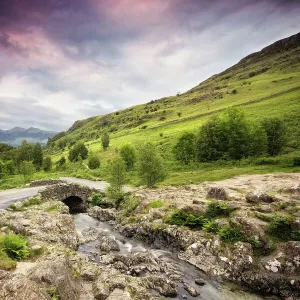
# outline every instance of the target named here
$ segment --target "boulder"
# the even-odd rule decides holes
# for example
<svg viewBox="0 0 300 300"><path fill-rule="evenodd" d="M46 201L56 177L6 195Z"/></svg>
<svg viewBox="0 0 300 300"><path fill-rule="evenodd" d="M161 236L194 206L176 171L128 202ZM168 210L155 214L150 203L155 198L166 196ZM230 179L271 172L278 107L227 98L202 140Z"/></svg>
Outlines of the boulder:
<svg viewBox="0 0 300 300"><path fill-rule="evenodd" d="M60 299L64 300L75 299L79 298L80 291L80 287L77 282L77 281L72 275L72 269L69 262L68 257L65 253L56 253L50 255L46 257L42 257L37 263L36 267L33 268L28 275L28 278L41 286L43 286L47 289L54 287L57 294L60 295Z"/></svg>
<svg viewBox="0 0 300 300"><path fill-rule="evenodd" d="M89 209L88 208L88 213L90 216L95 218L103 222L112 221L114 221L116 218L116 213L117 213L116 209L112 208L113 209L104 209L100 207L96 206L94 206Z"/></svg>
<svg viewBox="0 0 300 300"><path fill-rule="evenodd" d="M257 192L248 192L245 196L246 201L249 203L254 203L256 204L262 202L267 203L271 203L275 201L275 198L272 196L264 192L260 191L255 191Z"/></svg>
<svg viewBox="0 0 300 300"><path fill-rule="evenodd" d="M219 200L228 200L228 195L224 188L218 187L211 187L208 192L206 196L207 198L211 198Z"/></svg>

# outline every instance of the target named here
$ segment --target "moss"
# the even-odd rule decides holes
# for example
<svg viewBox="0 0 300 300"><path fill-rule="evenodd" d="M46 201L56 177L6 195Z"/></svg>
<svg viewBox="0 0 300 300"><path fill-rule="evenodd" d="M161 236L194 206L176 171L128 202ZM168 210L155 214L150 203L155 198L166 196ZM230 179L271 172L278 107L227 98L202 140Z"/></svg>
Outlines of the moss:
<svg viewBox="0 0 300 300"><path fill-rule="evenodd" d="M2 250L4 249L0 250L0 269L7 270L11 270L15 268L16 266L16 261L12 259L8 256L6 252L5 252Z"/></svg>
<svg viewBox="0 0 300 300"><path fill-rule="evenodd" d="M159 208L164 207L164 203L165 205L164 201L160 200L153 200L149 202L145 208L144 213L148 213L152 208Z"/></svg>

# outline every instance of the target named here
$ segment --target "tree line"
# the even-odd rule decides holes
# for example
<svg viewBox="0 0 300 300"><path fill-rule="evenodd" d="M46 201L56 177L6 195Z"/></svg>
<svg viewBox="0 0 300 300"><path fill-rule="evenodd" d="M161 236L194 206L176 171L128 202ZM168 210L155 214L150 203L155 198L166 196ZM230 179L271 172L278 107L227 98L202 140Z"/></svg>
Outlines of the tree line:
<svg viewBox="0 0 300 300"><path fill-rule="evenodd" d="M30 144L25 139L17 149L13 147L0 142L0 179L11 175L20 174L24 176L25 181L28 181L34 172L42 170L46 171L50 171L52 167L52 161L50 156L44 156L43 150L41 144L37 142L36 144Z"/></svg>
<svg viewBox="0 0 300 300"><path fill-rule="evenodd" d="M249 157L256 157L265 155L274 156L278 155L282 150L285 144L286 129L283 121L277 118L268 118L259 123L253 121L247 120L242 112L236 109L230 109L223 114L213 117L204 124L197 133L191 132L185 132L180 136L173 149L173 152L176 159L184 164L188 164L193 161L204 162L211 162L219 160L238 160Z"/></svg>

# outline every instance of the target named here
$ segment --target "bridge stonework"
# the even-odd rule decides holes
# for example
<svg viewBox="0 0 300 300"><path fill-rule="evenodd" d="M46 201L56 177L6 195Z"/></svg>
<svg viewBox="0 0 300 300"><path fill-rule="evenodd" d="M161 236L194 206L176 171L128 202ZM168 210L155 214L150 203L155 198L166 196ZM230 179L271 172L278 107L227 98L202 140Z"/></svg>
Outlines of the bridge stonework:
<svg viewBox="0 0 300 300"><path fill-rule="evenodd" d="M86 212L89 206L89 198L93 193L97 191L97 190L88 187L73 183L60 183L58 184L52 185L45 188L39 192L43 201L52 200L61 201L68 205L71 213Z"/></svg>

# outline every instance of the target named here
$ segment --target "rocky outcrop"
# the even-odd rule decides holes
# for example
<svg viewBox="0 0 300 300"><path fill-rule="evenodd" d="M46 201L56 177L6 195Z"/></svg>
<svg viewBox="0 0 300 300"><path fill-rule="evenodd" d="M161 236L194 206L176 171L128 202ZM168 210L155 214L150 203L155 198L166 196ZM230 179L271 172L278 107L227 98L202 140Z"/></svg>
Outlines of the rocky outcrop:
<svg viewBox="0 0 300 300"><path fill-rule="evenodd" d="M88 209L88 213L90 216L95 218L102 222L113 221L116 219L116 213L117 213L116 209L112 208L113 209L104 209L98 206L94 206Z"/></svg>
<svg viewBox="0 0 300 300"><path fill-rule="evenodd" d="M208 192L207 194L207 198L211 198L219 200L226 200L228 199L228 195L224 188L220 187L211 187Z"/></svg>
<svg viewBox="0 0 300 300"><path fill-rule="evenodd" d="M50 201L39 205L31 206L25 208L21 211L4 211L1 216L1 221L11 227L15 233L26 235L33 244L56 244L73 249L77 248L79 240L74 224L72 216L66 213L69 209L62 202Z"/></svg>

